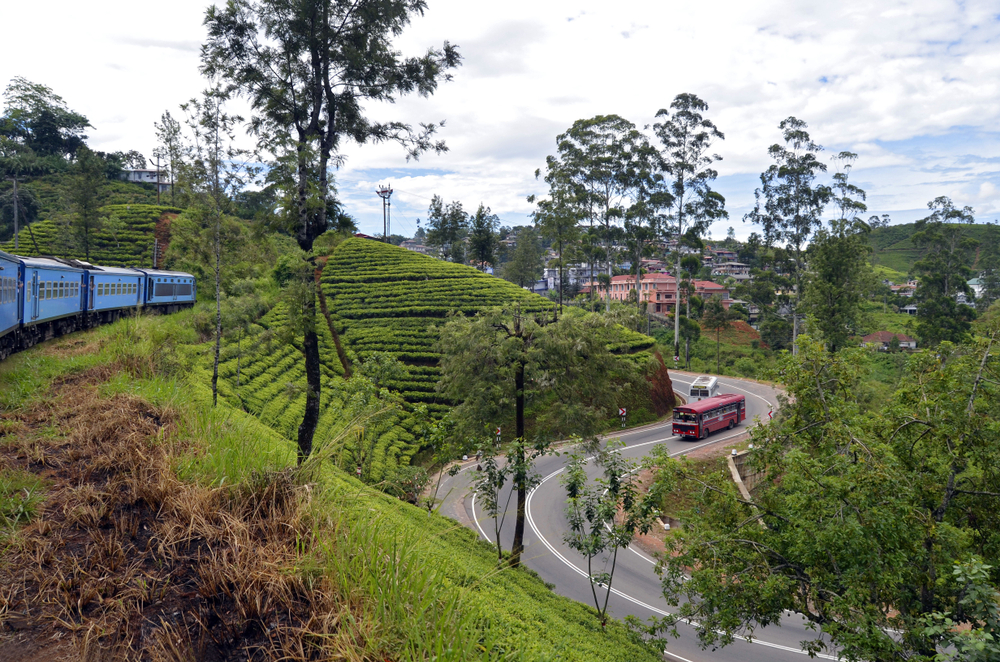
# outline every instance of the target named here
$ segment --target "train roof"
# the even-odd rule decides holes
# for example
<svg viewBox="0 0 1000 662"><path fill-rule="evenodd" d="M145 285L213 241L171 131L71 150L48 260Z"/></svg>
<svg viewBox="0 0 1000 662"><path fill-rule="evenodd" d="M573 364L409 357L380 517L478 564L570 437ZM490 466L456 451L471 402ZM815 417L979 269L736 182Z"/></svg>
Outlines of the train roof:
<svg viewBox="0 0 1000 662"><path fill-rule="evenodd" d="M19 262L19 258L17 256L1 251L0 252L0 259L3 259L14 262Z"/></svg>
<svg viewBox="0 0 1000 662"><path fill-rule="evenodd" d="M41 257L13 256L27 267L61 270L80 273L83 269L66 263L53 257Z"/></svg>
<svg viewBox="0 0 1000 662"><path fill-rule="evenodd" d="M108 275L115 275L137 277L143 277L143 272L137 269L129 268L101 267L90 265L92 266L87 267L87 271L97 274Z"/></svg>
<svg viewBox="0 0 1000 662"><path fill-rule="evenodd" d="M678 410L697 413L702 413L723 405L745 399L745 396L728 393L706 398L696 402L676 406L674 410Z"/></svg>
<svg viewBox="0 0 1000 662"><path fill-rule="evenodd" d="M143 268L138 270L149 276L158 277L181 277L196 278L193 274L182 272L147 269Z"/></svg>

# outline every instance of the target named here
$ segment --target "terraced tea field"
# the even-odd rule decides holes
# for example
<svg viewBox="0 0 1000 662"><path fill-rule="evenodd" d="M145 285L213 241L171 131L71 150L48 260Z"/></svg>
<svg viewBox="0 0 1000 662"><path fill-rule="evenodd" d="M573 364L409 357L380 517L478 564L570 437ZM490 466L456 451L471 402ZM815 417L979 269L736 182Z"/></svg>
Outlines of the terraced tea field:
<svg viewBox="0 0 1000 662"><path fill-rule="evenodd" d="M379 242L352 237L337 247L326 263L321 282L331 319L349 350L362 361L373 352L386 352L406 364L409 373L405 379L390 385L412 403L426 403L433 410L442 411L448 406L433 389L440 376L437 366L439 356L433 347L438 337L435 327L444 324L449 313L455 311L471 315L485 308L519 302L525 312L551 311L554 305L546 299L508 282L463 265L446 262Z"/></svg>
<svg viewBox="0 0 1000 662"><path fill-rule="evenodd" d="M115 229L113 224L106 223L91 234L90 263L111 266L151 267L155 229L158 221L166 215L182 213L180 209L164 206L138 204L101 206L98 213L103 219L116 216L122 221L120 229ZM53 220L45 220L31 224L30 229L22 228L19 234L18 253L26 256L49 255L85 260L85 254L71 228ZM14 253L14 242L12 240L0 245L0 250Z"/></svg>

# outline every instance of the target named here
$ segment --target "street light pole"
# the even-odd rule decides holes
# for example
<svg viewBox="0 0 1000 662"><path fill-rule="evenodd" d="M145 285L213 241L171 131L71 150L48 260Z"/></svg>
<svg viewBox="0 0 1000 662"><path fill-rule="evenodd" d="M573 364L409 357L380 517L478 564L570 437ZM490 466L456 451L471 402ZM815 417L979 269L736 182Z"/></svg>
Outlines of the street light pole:
<svg viewBox="0 0 1000 662"><path fill-rule="evenodd" d="M12 178L13 184L14 223L14 246L15 254L18 250L19 246L19 241L18 237L19 231L19 205L17 183L17 177Z"/></svg>
<svg viewBox="0 0 1000 662"><path fill-rule="evenodd" d="M384 185L377 190L377 193L383 201L384 224L383 235L384 241L388 243L390 241L389 236L390 228L390 207L391 205L390 198L393 191L389 185Z"/></svg>

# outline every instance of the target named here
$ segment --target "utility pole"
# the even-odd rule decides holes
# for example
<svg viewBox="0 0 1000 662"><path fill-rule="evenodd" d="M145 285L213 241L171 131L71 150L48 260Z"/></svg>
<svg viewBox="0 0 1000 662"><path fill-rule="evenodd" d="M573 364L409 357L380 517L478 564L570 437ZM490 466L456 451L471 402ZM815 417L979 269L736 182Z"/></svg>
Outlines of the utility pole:
<svg viewBox="0 0 1000 662"><path fill-rule="evenodd" d="M14 223L14 246L15 254L18 250L19 246L19 241L18 237L19 231L19 205L17 183L17 177L12 178L13 184Z"/></svg>
<svg viewBox="0 0 1000 662"><path fill-rule="evenodd" d="M157 180L156 183L157 205L160 206L160 159L159 154L157 154L156 169Z"/></svg>
<svg viewBox="0 0 1000 662"><path fill-rule="evenodd" d="M388 185L384 185L377 190L377 193L383 201L384 223L383 237L385 242L389 244L390 220L390 207L391 205L390 198L393 191Z"/></svg>

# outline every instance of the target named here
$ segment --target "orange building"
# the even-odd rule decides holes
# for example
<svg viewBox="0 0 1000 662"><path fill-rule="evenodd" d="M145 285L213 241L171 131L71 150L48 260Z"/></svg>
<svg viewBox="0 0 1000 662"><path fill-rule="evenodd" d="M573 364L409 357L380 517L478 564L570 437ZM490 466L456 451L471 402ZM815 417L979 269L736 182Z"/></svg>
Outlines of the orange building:
<svg viewBox="0 0 1000 662"><path fill-rule="evenodd" d="M673 276L665 274L647 274L642 277L639 284L639 301L647 302L649 312L664 313L671 312L676 303L675 296L676 281ZM622 275L611 278L610 294L603 285L597 284L597 291L602 299L609 295L613 300L625 301L630 299L630 294L636 287L636 277L632 275ZM731 304L730 294L727 288L711 281L695 280L695 295L705 300L719 294L725 309L729 308ZM681 296L681 303L685 302L683 290Z"/></svg>

